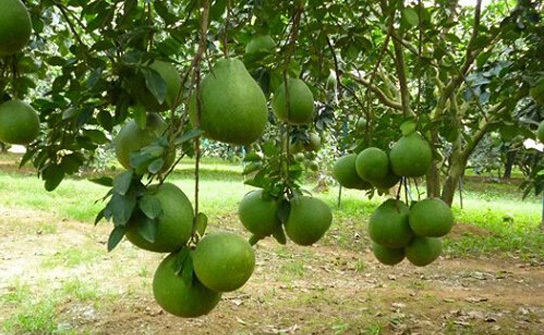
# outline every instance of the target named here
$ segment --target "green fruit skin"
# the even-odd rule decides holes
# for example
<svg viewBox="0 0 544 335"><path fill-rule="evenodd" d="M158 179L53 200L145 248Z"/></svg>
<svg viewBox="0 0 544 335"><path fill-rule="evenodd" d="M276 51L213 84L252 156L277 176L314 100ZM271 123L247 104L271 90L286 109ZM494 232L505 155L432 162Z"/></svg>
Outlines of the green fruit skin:
<svg viewBox="0 0 544 335"><path fill-rule="evenodd" d="M443 201L439 198L433 198L431 199L426 199L418 202L410 208L409 220L410 226L416 235L427 237L441 237L449 233L452 228L454 219L451 208Z"/></svg>
<svg viewBox="0 0 544 335"><path fill-rule="evenodd" d="M409 211L408 207L403 202L392 199L387 200L378 207L373 214L369 222L369 235L373 242L389 248L402 248L409 244L414 235L410 227L408 219Z"/></svg>
<svg viewBox="0 0 544 335"><path fill-rule="evenodd" d="M535 102L541 105L544 105L544 84L541 84L534 87L529 90L529 94L534 101L535 99Z"/></svg>
<svg viewBox="0 0 544 335"><path fill-rule="evenodd" d="M280 227L281 223L278 218L277 213L279 202L275 199L271 197L263 198L263 190L257 190L251 192L244 196L238 207L238 213L240 220L245 228L250 232L258 237L265 237L271 235Z"/></svg>
<svg viewBox="0 0 544 335"><path fill-rule="evenodd" d="M544 143L544 121L542 121L539 125L537 132L537 136L538 140L542 143Z"/></svg>
<svg viewBox="0 0 544 335"><path fill-rule="evenodd" d="M309 136L309 142L304 145L304 149L307 151L318 151L321 145L321 138L315 133L310 133Z"/></svg>
<svg viewBox="0 0 544 335"><path fill-rule="evenodd" d="M144 222L145 216L142 212L138 212L128 221L125 236L134 245L142 249L155 252L172 252L177 250L184 246L190 238L193 226L194 214L191 203L185 194L175 185L169 183L165 183L160 186L153 186L147 189L157 197L161 205L163 213L158 216L158 227L156 235L155 242L152 243L142 237L138 231L138 226Z"/></svg>
<svg viewBox="0 0 544 335"><path fill-rule="evenodd" d="M372 181L372 185L378 189L382 190L386 190L391 188L396 185L400 180L401 177L395 175L390 169L383 179Z"/></svg>
<svg viewBox="0 0 544 335"><path fill-rule="evenodd" d="M278 119L297 125L301 125L309 123L313 120L314 112L314 100L312 92L302 80L294 78L288 78L289 100L289 117L287 111L285 82L276 91L272 100L272 107Z"/></svg>
<svg viewBox="0 0 544 335"><path fill-rule="evenodd" d="M22 50L27 44L29 42L32 31L32 25L30 16L24 4L19 0L2 0L0 3L0 56L12 55Z"/></svg>
<svg viewBox="0 0 544 335"><path fill-rule="evenodd" d="M432 158L432 151L428 142L418 133L413 133L408 136L402 137L393 147L389 155L392 168L393 171L396 175L408 177L417 177L425 175L431 166Z"/></svg>
<svg viewBox="0 0 544 335"><path fill-rule="evenodd" d="M254 271L255 263L255 257L254 252L250 244L240 236L232 233L214 233L208 235L202 239L192 253L194 269L196 275L204 286L215 291L222 292L228 292L233 291L243 286L249 279Z"/></svg>
<svg viewBox="0 0 544 335"><path fill-rule="evenodd" d="M409 245L405 249L406 258L413 264L417 266L425 266L430 264L440 256L442 249L442 243L441 239L437 238L427 237L415 237Z"/></svg>
<svg viewBox="0 0 544 335"><path fill-rule="evenodd" d="M123 167L127 169L131 169L130 157L132 153L137 151L149 145L166 130L167 126L161 116L155 113L149 113L147 116L147 123L145 129L141 129L134 120L130 121L124 125L114 141L116 157ZM164 172L172 165L175 159L175 154L173 151L167 158L161 171Z"/></svg>
<svg viewBox="0 0 544 335"><path fill-rule="evenodd" d="M190 120L194 127L198 125L204 130L207 137L222 142L238 145L247 145L257 140L263 134L268 117L268 110L265 96L260 87L250 75L241 61L236 58L219 60L208 75L202 81L200 86L201 106L199 123L197 119L195 94L192 96L190 108Z"/></svg>
<svg viewBox="0 0 544 335"><path fill-rule="evenodd" d="M373 243L373 253L378 261L379 261L383 264L388 265L395 265L401 262L405 257L404 248L390 248L380 245L376 243Z"/></svg>
<svg viewBox="0 0 544 335"><path fill-rule="evenodd" d="M160 306L166 311L176 316L188 318L197 317L208 314L219 302L221 298L221 293L208 289L199 282L198 279L193 277L192 285L187 285L181 276L175 274L177 270L176 258L179 253L173 253L166 257L159 265L155 273L153 281L153 291L155 299Z"/></svg>
<svg viewBox="0 0 544 335"><path fill-rule="evenodd" d="M311 245L319 240L329 228L332 222L332 213L329 207L322 200L315 198L306 196L302 196L293 199L291 202L291 207L288 219L285 223L285 231L288 237L295 243L299 245L306 246Z"/></svg>
<svg viewBox="0 0 544 335"><path fill-rule="evenodd" d="M163 112L173 107L176 103L176 99L181 89L181 78L177 69L173 64L162 61L156 60L148 67L157 72L162 77L166 84L166 93L165 100L161 105L157 100L153 94L149 91L143 78L136 90L138 103L141 103L148 112Z"/></svg>
<svg viewBox="0 0 544 335"><path fill-rule="evenodd" d="M0 140L5 143L25 145L34 141L38 136L40 128L40 121L37 113L31 106L20 100L14 100L5 102L0 105Z"/></svg>
<svg viewBox="0 0 544 335"><path fill-rule="evenodd" d="M255 35L246 46L245 51L245 55L250 56L253 60L256 59L261 58L265 55L273 51L276 46L275 42L270 35Z"/></svg>
<svg viewBox="0 0 544 335"><path fill-rule="evenodd" d="M387 155L382 149L371 147L364 150L358 154L355 165L356 167L357 174L364 180L371 183L375 181L379 181L385 178L389 170L389 159Z"/></svg>
<svg viewBox="0 0 544 335"><path fill-rule="evenodd" d="M371 184L361 179L357 173L355 165L356 161L357 155L353 154L349 154L342 157L338 159L333 168L332 172L334 177L339 183L343 187L350 189L356 189L365 190L371 188L372 186Z"/></svg>

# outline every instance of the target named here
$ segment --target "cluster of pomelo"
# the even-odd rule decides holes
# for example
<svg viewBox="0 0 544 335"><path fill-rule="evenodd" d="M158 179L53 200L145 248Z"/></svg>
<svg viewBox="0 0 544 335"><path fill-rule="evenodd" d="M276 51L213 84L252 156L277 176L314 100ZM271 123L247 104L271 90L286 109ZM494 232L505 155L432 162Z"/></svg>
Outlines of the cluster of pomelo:
<svg viewBox="0 0 544 335"><path fill-rule="evenodd" d="M429 264L441 254L442 244L440 238L445 235L451 230L453 223L453 215L449 206L438 198L430 198L414 203L410 208L400 200L390 199L381 204L372 215L369 224L369 235L373 242L373 252L377 259L384 264L394 265L402 261L405 257L416 266L424 266ZM423 136L414 131L403 137L393 145L389 154L378 148L371 147L364 150L357 155L351 154L340 158L334 166L333 173L338 182L344 187L358 189L369 189L373 187L382 190L386 190L398 184L402 177L419 177L424 175L430 167L432 159L432 151L430 146Z"/></svg>
<svg viewBox="0 0 544 335"><path fill-rule="evenodd" d="M14 99L0 104L0 141L11 144L27 145L36 139L39 133L39 129L40 121L37 113L30 105L18 99ZM30 16L24 4L19 0L2 0L0 3L0 57L13 55L21 51L29 42L32 30L32 25Z"/></svg>

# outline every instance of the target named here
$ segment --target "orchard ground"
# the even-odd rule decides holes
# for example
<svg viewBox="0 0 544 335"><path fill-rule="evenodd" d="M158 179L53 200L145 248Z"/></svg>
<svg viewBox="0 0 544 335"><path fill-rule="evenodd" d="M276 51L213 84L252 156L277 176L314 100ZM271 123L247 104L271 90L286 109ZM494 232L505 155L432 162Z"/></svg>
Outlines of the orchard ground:
<svg viewBox="0 0 544 335"><path fill-rule="evenodd" d="M0 334L162 334L433 334L544 334L544 232L538 229L542 204L536 196L522 201L516 184L491 184L484 179L468 178L463 195L464 209L460 210L458 199L454 208L457 223L445 243L443 256L427 268L416 268L406 261L395 267L382 266L372 256L366 226L370 215L383 199L368 199L360 192L345 191L341 208L336 207L337 187L313 194L323 199L334 209L334 224L324 239L313 247L281 246L271 239L264 240L256 247L257 265L254 275L241 290L224 295L218 307L207 316L192 320L179 319L162 312L152 298L151 283L155 268L164 256L138 250L125 241L112 253L106 253L106 242L111 225L103 222L94 228L94 217L103 204L94 202L103 196L107 189L83 179L66 180L55 192L47 193L33 171L25 168L18 170L15 162L19 157L9 154L0 161ZM243 185L240 164L206 159L202 167L201 208L210 218L211 230L228 230L249 237L237 219L237 203L251 188ZM192 198L194 193L192 163L185 160L170 178ZM311 190L316 184L309 175L307 189Z"/></svg>

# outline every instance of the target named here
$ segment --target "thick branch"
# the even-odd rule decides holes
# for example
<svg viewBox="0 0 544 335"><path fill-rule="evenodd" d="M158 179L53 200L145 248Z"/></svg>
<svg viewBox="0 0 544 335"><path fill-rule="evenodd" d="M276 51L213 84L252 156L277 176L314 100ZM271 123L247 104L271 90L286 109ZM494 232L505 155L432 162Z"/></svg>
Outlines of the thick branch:
<svg viewBox="0 0 544 335"><path fill-rule="evenodd" d="M354 79L357 82L368 88L371 92L373 92L382 103L391 108L402 111L403 109L402 105L398 102L391 99L379 88L375 86L370 84L369 82L358 76L351 74L350 73L350 77Z"/></svg>

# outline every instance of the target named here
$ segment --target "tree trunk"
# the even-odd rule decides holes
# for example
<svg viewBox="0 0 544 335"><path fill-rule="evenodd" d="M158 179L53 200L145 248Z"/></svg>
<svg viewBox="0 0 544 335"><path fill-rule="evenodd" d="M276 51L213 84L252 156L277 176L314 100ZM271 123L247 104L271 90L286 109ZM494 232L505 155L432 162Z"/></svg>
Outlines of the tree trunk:
<svg viewBox="0 0 544 335"><path fill-rule="evenodd" d="M426 176L426 181L427 197L431 198L432 197L436 197L440 196L440 178L438 169L436 161L433 161L430 169Z"/></svg>
<svg viewBox="0 0 544 335"><path fill-rule="evenodd" d="M503 180L508 181L510 180L511 176L512 169L515 161L516 155L516 151L509 151L507 155L507 159L504 168Z"/></svg>
<svg viewBox="0 0 544 335"><path fill-rule="evenodd" d="M443 201L447 203L451 207L453 202L455 193L461 177L463 176L466 165L467 162L459 155L454 155L451 160L451 164L449 172L444 184L441 197Z"/></svg>

